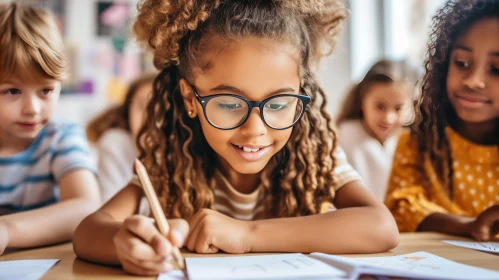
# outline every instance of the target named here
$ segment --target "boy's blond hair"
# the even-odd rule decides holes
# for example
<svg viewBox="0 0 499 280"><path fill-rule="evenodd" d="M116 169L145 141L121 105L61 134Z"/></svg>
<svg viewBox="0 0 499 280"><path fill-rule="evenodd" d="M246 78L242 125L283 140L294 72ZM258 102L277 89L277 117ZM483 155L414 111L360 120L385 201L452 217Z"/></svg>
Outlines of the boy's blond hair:
<svg viewBox="0 0 499 280"><path fill-rule="evenodd" d="M54 19L50 13L44 10L38 8L21 5L17 3L10 3L8 4L0 4L0 80L14 75L29 79L48 78L62 80L66 72L66 62L63 43L60 32Z"/></svg>

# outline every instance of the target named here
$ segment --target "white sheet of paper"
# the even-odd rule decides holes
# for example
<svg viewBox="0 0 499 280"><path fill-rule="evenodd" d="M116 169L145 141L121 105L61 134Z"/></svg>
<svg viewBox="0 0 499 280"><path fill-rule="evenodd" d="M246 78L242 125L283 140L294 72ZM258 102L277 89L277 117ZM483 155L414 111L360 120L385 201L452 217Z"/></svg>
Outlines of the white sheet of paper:
<svg viewBox="0 0 499 280"><path fill-rule="evenodd" d="M453 245L466 248L478 250L492 253L499 254L499 242L479 242L467 241L447 240L443 240L443 242Z"/></svg>
<svg viewBox="0 0 499 280"><path fill-rule="evenodd" d="M314 259L307 257L302 254L281 254L277 255L255 256L231 257L197 258L187 258L186 263L188 274L190 280L207 279L300 279L329 279L338 278L345 275L345 273L333 267Z"/></svg>
<svg viewBox="0 0 499 280"><path fill-rule="evenodd" d="M467 280L471 279L480 280L486 280L499 279L499 272L462 264L448 260L444 258L425 252L418 252L409 254L385 257L349 258L317 253L311 254L311 257L316 257L325 261L328 259L338 262L347 263L358 268L358 272L370 274L388 275L402 277L410 277L418 279L460 279Z"/></svg>
<svg viewBox="0 0 499 280"><path fill-rule="evenodd" d="M53 266L60 260L56 259L45 259L43 260L27 260L5 261L0 261L0 280L9 280L13 279L20 280L35 280L40 278Z"/></svg>
<svg viewBox="0 0 499 280"><path fill-rule="evenodd" d="M185 279L183 271L179 270L174 270L168 273L164 273L160 274L157 278L157 280L183 280Z"/></svg>

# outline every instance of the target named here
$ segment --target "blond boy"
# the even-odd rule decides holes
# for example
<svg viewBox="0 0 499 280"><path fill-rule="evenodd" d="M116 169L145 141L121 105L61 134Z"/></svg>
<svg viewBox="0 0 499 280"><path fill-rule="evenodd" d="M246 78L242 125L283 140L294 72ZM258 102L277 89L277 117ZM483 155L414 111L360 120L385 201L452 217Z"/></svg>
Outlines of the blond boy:
<svg viewBox="0 0 499 280"><path fill-rule="evenodd" d="M0 255L7 247L20 248L40 246L69 240L79 222L98 207L99 198L95 170L84 131L81 127L52 117L60 93L61 83L66 70L66 64L61 36L53 19L46 11L31 7L25 7L16 3L0 4L0 210L0 237Z"/></svg>

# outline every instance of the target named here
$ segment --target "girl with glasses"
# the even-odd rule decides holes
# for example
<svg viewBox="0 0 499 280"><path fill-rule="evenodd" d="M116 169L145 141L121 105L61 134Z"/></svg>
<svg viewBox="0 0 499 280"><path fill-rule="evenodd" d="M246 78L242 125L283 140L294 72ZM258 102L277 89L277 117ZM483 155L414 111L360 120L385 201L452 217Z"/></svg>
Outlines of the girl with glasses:
<svg viewBox="0 0 499 280"><path fill-rule="evenodd" d="M147 168L165 213L170 220L171 230L169 236L162 236L149 218L137 215L142 192L136 179L99 210L80 224L74 239L74 248L77 255L86 260L108 264L121 264L127 272L142 275L153 275L172 269L169 263L172 246L183 247L199 253L294 252L367 253L389 250L398 244L398 234L394 220L384 205L363 187L358 175L347 162L344 152L338 148L331 117L326 113L326 95L317 83L313 70L321 58L333 49L342 23L347 13L339 0L321 1L234 0L220 1L151 1L141 1L134 29L140 41L148 44L155 52L155 65L162 71L155 80L152 100L148 106L148 119L139 136L141 159ZM328 212L332 205L338 210Z"/></svg>

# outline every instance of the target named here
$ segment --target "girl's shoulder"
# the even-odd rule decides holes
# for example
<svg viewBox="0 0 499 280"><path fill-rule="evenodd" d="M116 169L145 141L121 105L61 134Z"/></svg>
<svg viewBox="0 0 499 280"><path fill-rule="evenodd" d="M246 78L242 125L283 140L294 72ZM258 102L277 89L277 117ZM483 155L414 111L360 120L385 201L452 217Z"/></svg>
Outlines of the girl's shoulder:
<svg viewBox="0 0 499 280"><path fill-rule="evenodd" d="M124 129L117 128L113 128L108 130L100 137L95 146L95 150L94 150L96 158L98 158L100 163L107 161L109 158L115 160L120 161L120 164L133 165L133 161L137 156L135 145L132 135Z"/></svg>
<svg viewBox="0 0 499 280"><path fill-rule="evenodd" d="M105 153L108 154L120 154L124 157L131 159L133 159L136 157L136 153L135 142L131 134L127 131L123 129L119 128L113 128L108 130L100 137L95 146L97 154Z"/></svg>
<svg viewBox="0 0 499 280"><path fill-rule="evenodd" d="M349 121L344 121L339 124L338 127L338 131L340 135L347 135L349 136L353 134L357 134L360 132L364 131L364 129L360 120L347 120Z"/></svg>
<svg viewBox="0 0 499 280"><path fill-rule="evenodd" d="M123 129L119 128L111 128L102 134L97 143L98 146L103 145L117 145L134 146L134 141L132 135L127 131Z"/></svg>
<svg viewBox="0 0 499 280"><path fill-rule="evenodd" d="M340 144L344 146L356 145L366 139L370 137L365 130L360 120L351 120L342 122L338 126L338 136Z"/></svg>
<svg viewBox="0 0 499 280"><path fill-rule="evenodd" d="M382 145L380 145L379 141L370 134L366 129L362 121L360 120L350 120L345 122L341 123L338 129L338 142L340 146L344 148L347 153L354 151L359 151L368 152L368 153L374 149L377 150L385 150L393 152L397 144L398 136L393 135Z"/></svg>

